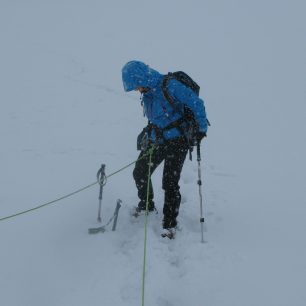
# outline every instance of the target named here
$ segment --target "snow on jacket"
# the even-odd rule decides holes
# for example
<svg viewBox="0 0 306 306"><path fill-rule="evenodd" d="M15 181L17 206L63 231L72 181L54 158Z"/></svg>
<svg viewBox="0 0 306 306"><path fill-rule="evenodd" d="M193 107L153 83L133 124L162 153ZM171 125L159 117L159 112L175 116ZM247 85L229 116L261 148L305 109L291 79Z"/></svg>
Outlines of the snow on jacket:
<svg viewBox="0 0 306 306"><path fill-rule="evenodd" d="M169 102L164 96L162 88L162 83L165 76L142 62L138 61L129 61L122 69L122 77L124 89L126 91L136 90L139 86L151 89L143 95L142 100L145 114L149 121L151 123L162 129L182 117L184 106L185 105L192 110L196 121L198 123L200 132L207 132L207 122L205 109L203 100L198 97L190 88L188 88L180 82L174 79L170 79L167 88L168 93L174 100L175 107L173 108ZM181 136L181 132L176 128L163 131L163 137L167 140L179 137ZM154 141L156 141L156 133L152 132L150 138Z"/></svg>

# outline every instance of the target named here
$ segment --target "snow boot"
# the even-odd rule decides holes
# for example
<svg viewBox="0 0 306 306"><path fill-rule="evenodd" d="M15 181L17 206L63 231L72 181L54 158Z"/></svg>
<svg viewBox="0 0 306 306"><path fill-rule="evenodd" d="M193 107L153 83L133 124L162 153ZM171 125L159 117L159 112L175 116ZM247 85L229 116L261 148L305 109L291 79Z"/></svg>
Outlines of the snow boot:
<svg viewBox="0 0 306 306"><path fill-rule="evenodd" d="M176 234L176 228L174 227L172 228L164 228L161 234L161 237L170 239L174 239Z"/></svg>
<svg viewBox="0 0 306 306"><path fill-rule="evenodd" d="M136 206L138 207L133 207L131 214L132 216L136 218L142 215L145 215L146 209L144 206L140 205ZM155 207L153 202L152 201L149 205L148 210L149 213L156 212L154 213L158 214L158 212L156 208Z"/></svg>

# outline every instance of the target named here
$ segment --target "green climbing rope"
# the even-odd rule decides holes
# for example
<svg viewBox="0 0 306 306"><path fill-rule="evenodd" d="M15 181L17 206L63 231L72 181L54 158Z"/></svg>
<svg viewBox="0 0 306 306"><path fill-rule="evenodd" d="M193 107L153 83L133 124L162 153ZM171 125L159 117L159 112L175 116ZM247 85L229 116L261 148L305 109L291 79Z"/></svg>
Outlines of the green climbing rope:
<svg viewBox="0 0 306 306"><path fill-rule="evenodd" d="M4 217L0 218L0 222L9 219L38 210L39 209L56 203L62 200L72 196L85 190L99 183L98 181L97 181L75 191L56 199L43 204L27 210L23 211ZM150 153L150 149L149 152L138 159L123 167L107 176L106 175L106 179L117 174L122 171L126 169L137 162L139 160L149 155ZM154 147L155 146L151 147L154 148Z"/></svg>
<svg viewBox="0 0 306 306"><path fill-rule="evenodd" d="M147 185L146 204L145 218L144 231L144 245L143 264L142 284L142 306L144 306L145 294L145 281L146 263L147 243L147 235L148 215L149 195L150 190L149 192L150 183L149 185L151 174L151 164L154 147L153 147L148 150L149 156L149 161L148 174Z"/></svg>

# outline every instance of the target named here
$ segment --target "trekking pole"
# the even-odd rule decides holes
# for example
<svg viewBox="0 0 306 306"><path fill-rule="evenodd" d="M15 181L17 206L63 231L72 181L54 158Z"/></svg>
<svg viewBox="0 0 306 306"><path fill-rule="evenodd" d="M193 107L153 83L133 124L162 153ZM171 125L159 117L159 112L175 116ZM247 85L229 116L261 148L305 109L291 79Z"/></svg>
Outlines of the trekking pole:
<svg viewBox="0 0 306 306"><path fill-rule="evenodd" d="M100 222L102 221L101 216L102 197L103 192L103 188L106 182L105 183L106 178L105 173L105 164L102 164L101 167L97 173L97 179L100 186L99 197L99 202L98 215L98 219L97 217L98 222Z"/></svg>
<svg viewBox="0 0 306 306"><path fill-rule="evenodd" d="M201 159L200 146L200 142L197 142L197 152L198 170L198 183L199 189L200 207L200 214L201 232L201 242L204 243L204 224L203 209L202 196L202 192L201 185L202 187L201 172Z"/></svg>

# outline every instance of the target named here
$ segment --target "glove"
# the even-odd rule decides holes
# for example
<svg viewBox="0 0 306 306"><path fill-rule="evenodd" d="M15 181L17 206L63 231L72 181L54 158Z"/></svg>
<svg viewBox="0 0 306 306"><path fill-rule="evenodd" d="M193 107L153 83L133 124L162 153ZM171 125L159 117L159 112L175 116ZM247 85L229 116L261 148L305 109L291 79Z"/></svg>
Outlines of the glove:
<svg viewBox="0 0 306 306"><path fill-rule="evenodd" d="M148 146L149 142L147 128L144 128L140 134L138 135L137 140L137 150L142 151L146 150L146 149Z"/></svg>
<svg viewBox="0 0 306 306"><path fill-rule="evenodd" d="M206 132L201 131L197 131L196 136L196 140L198 144L202 141L203 138L207 136L206 133Z"/></svg>

